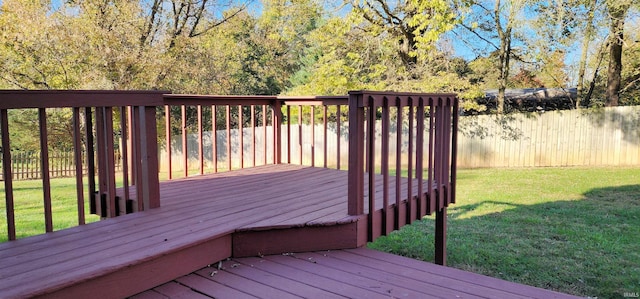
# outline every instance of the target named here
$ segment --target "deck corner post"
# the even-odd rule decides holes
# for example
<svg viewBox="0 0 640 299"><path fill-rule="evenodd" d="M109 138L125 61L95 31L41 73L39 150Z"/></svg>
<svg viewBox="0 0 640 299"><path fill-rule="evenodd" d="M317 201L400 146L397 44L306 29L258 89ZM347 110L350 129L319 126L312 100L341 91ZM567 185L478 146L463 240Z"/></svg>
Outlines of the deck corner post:
<svg viewBox="0 0 640 299"><path fill-rule="evenodd" d="M448 208L444 207L436 212L435 235L435 263L441 265L446 266L446 247L447 209Z"/></svg>
<svg viewBox="0 0 640 299"><path fill-rule="evenodd" d="M348 215L362 215L364 212L364 151L364 128L365 116L363 104L364 93L361 91L353 91L349 93L349 125L348 180Z"/></svg>
<svg viewBox="0 0 640 299"><path fill-rule="evenodd" d="M160 207L159 181L158 174L158 159L157 138L156 117L155 119L156 107L152 106L143 106L138 109L139 113L137 118L139 122L138 128L140 131L140 138L139 142L140 150L141 167L138 171L141 177L142 185L142 198L144 210Z"/></svg>

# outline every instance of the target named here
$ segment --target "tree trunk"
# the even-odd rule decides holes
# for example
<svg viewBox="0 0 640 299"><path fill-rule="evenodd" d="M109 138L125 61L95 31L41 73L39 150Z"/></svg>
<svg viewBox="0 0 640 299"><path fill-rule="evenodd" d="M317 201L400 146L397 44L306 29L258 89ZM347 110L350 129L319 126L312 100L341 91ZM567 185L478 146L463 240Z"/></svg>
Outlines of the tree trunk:
<svg viewBox="0 0 640 299"><path fill-rule="evenodd" d="M509 70L510 43L510 39L501 39L501 44L499 52L499 60L500 58L498 85L497 108L497 113L500 114L504 113L505 99L505 93L509 74Z"/></svg>
<svg viewBox="0 0 640 299"><path fill-rule="evenodd" d="M496 26L496 30L500 39L499 58L498 94L497 99L497 114L503 114L505 110L505 93L508 81L510 64L511 46L511 32L512 28L513 6L511 6L510 14L506 23L506 28L503 29L500 13L501 0L496 0L494 10L494 19Z"/></svg>
<svg viewBox="0 0 640 299"><path fill-rule="evenodd" d="M624 41L624 26L626 14L630 5L613 3L615 4L610 4L609 10L611 18L610 33L609 56L609 65L607 74L608 76L606 94L606 106L618 106L619 102L619 94L621 86L622 58L622 49Z"/></svg>
<svg viewBox="0 0 640 299"><path fill-rule="evenodd" d="M619 102L619 93L621 85L622 57L622 46L623 32L620 26L620 30L613 35L613 39L610 44L609 53L610 57L608 70L607 74L608 76L606 94L606 106L618 106ZM619 22L623 24L623 21ZM616 24L611 26L617 26Z"/></svg>

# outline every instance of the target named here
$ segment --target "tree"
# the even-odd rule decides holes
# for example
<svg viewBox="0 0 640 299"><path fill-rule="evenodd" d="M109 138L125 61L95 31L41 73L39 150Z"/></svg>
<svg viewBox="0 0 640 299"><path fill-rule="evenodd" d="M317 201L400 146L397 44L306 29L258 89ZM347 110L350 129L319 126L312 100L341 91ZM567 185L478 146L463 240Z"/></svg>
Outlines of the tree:
<svg viewBox="0 0 640 299"><path fill-rule="evenodd" d="M504 111L505 95L505 91L508 85L509 75L511 64L511 60L514 55L514 39L519 38L516 32L520 25L521 15L526 2L522 0L507 1L495 0L491 4L491 1L471 1L470 14L460 26L465 29L478 40L484 43L497 54L497 71L498 75L497 82L498 93L497 100L497 113L501 115Z"/></svg>
<svg viewBox="0 0 640 299"><path fill-rule="evenodd" d="M584 35L582 38L582 42L580 58L579 63L577 89L578 97L576 103L576 108L581 108L581 101L584 99L587 103L590 99L585 96L585 76L589 47L591 43L595 33L595 29L594 20L596 12L596 7L599 5L598 0L588 0L585 4L587 12L587 16L586 20L584 24Z"/></svg>
<svg viewBox="0 0 640 299"><path fill-rule="evenodd" d="M69 63L65 59L69 52L65 43L66 29L52 20L51 16L56 15L45 1L28 1L6 0L2 3L0 15L0 54L2 58L0 62L0 87L7 88L38 89L65 88L75 88L78 83L76 74L77 67Z"/></svg>
<svg viewBox="0 0 640 299"><path fill-rule="evenodd" d="M387 39L397 41L397 51L402 62L406 68L410 68L416 64L418 58L426 58L429 54L429 50L433 49L436 42L442 34L452 29L455 24L459 21L458 16L448 2L444 0L402 0L392 4L385 0L353 0L351 3L355 11L372 25L382 32L387 35Z"/></svg>
<svg viewBox="0 0 640 299"><path fill-rule="evenodd" d="M622 80L621 76L623 67L622 62L622 54L624 42L624 26L627 13L631 5L631 0L625 0L619 1L609 0L606 2L610 18L609 37L609 64L607 74L606 106L618 106Z"/></svg>

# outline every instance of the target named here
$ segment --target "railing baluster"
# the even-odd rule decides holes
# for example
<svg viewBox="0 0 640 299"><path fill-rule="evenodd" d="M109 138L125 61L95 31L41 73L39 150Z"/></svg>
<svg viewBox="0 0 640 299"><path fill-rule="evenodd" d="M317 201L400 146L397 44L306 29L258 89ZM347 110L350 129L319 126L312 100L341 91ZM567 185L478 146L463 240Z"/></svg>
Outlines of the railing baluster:
<svg viewBox="0 0 640 299"><path fill-rule="evenodd" d="M416 219L420 219L427 212L426 202L423 201L424 197L423 192L423 170L424 154L423 156L424 148L424 119L425 117L424 98L419 96L418 101L418 105L416 109L417 124L416 133L416 177L418 181L417 203L416 212L417 210L417 215Z"/></svg>
<svg viewBox="0 0 640 299"><path fill-rule="evenodd" d="M131 185L135 185L136 179L136 168L132 165L134 165L134 160L133 153L137 143L133 137L133 107L127 105L127 143L129 146L129 150L127 156L129 159L129 182ZM167 141L167 144L171 144L171 143Z"/></svg>
<svg viewBox="0 0 640 299"><path fill-rule="evenodd" d="M255 167L256 165L256 132L255 105L250 105L251 112L250 113L250 124L252 132L252 141L251 145L252 159L252 166Z"/></svg>
<svg viewBox="0 0 640 299"><path fill-rule="evenodd" d="M128 130L127 132L128 140L127 144L129 149L129 162L130 174L129 181L131 185L135 185L136 180L136 176L138 175L136 167L134 167L135 163L135 157L136 159L134 147L137 146L137 142L134 138L134 134L133 127L134 122L133 115L134 117L133 108L134 107L128 106L126 109L128 114L127 121L127 126ZM170 136L167 140L168 145L170 150Z"/></svg>
<svg viewBox="0 0 640 299"><path fill-rule="evenodd" d="M438 102L440 114L440 120L438 126L441 128L440 133L440 154L438 160L440 164L439 171L440 175L440 179L438 182L438 199L440 203L438 208L441 209L445 207L445 201L444 203L445 196L444 185L448 180L446 176L445 178L446 170L449 167L448 162L448 158L445 162L446 157L447 141L450 137L445 135L446 133L445 128L447 124L446 117L446 110L444 106L444 98L438 98Z"/></svg>
<svg viewBox="0 0 640 299"><path fill-rule="evenodd" d="M227 170L232 170L231 157L231 120L230 122L231 114L230 105L226 105L226 152L227 166L228 164Z"/></svg>
<svg viewBox="0 0 640 299"><path fill-rule="evenodd" d="M127 111L128 109L124 107L120 107L121 133L122 139L123 139L121 143L122 147L122 174L124 197L123 199L124 203L124 213L130 213L128 206L130 198L129 183L129 167L128 154L129 150L127 146L127 138L129 130L127 125L128 121L126 120L130 119L130 115L127 115Z"/></svg>
<svg viewBox="0 0 640 299"><path fill-rule="evenodd" d="M183 164L183 168L184 172L183 175L184 177L188 177L188 150L187 141L188 143L187 132L186 107L185 105L181 105L181 124L182 140Z"/></svg>
<svg viewBox="0 0 640 299"><path fill-rule="evenodd" d="M327 138L328 130L327 125L328 127L327 120L327 105L323 105L323 146L324 144L323 153L324 158L323 159L324 163L323 167L326 168L328 167L328 149Z"/></svg>
<svg viewBox="0 0 640 299"><path fill-rule="evenodd" d="M291 106L287 104L287 163L291 164L292 163L291 159Z"/></svg>
<svg viewBox="0 0 640 299"><path fill-rule="evenodd" d="M457 169L457 149L458 145L457 138L458 131L459 111L458 101L454 97L453 102L452 115L453 113L452 128L452 134L451 141L452 139L451 154L452 154L451 161L450 195L450 203L456 203L456 191Z"/></svg>
<svg viewBox="0 0 640 299"><path fill-rule="evenodd" d="M51 201L49 170L48 139L47 130L47 123L46 108L39 108L38 111L39 118L40 138L41 162L41 171L43 187L45 226L46 232L53 232L53 227Z"/></svg>
<svg viewBox="0 0 640 299"><path fill-rule="evenodd" d="M199 169L199 174L202 175L204 174L204 155L203 134L203 129L202 110L202 106L198 104L197 109L197 114L198 136L198 147Z"/></svg>
<svg viewBox="0 0 640 299"><path fill-rule="evenodd" d="M375 166L376 168L375 161L376 156L375 153L375 132L377 107L372 96L365 100L368 100L367 123L367 130L366 161L368 171L367 175L368 181L369 209L368 213L369 221L369 235L368 240L373 241L379 234L377 230L381 227L376 216L376 188L375 173L376 175Z"/></svg>
<svg viewBox="0 0 640 299"><path fill-rule="evenodd" d="M171 180L172 178L172 160L171 155L172 151L171 136L171 124L170 107L169 105L165 105L165 131L166 149L166 153L167 157L166 159L168 175L168 179ZM131 180L135 182L135 177Z"/></svg>
<svg viewBox="0 0 640 299"><path fill-rule="evenodd" d="M428 178L427 182L428 186L428 198L430 210L432 211L436 210L436 188L434 188L434 177L435 173L434 166L435 159L434 154L434 149L436 145L434 145L436 132L434 124L435 114L434 102L433 98L429 98L429 137L428 160Z"/></svg>
<svg viewBox="0 0 640 299"><path fill-rule="evenodd" d="M281 134L282 126L281 128L282 118L282 109L280 100L275 99L272 103L272 112L273 138L273 150L274 148L273 157L273 164L281 164L282 146L282 138Z"/></svg>
<svg viewBox="0 0 640 299"><path fill-rule="evenodd" d="M262 116L263 136L263 165L267 165L267 107L266 105L262 105ZM274 150L275 152L275 147Z"/></svg>
<svg viewBox="0 0 640 299"><path fill-rule="evenodd" d="M395 205L396 203L394 229L398 230L405 224L406 220L406 215L401 223L401 216L405 214L401 214L402 190L402 151L403 113L404 111L403 106L402 99L398 99L398 104L396 109L397 113L396 120L397 120L396 127L396 173L395 177L396 191L396 196Z"/></svg>
<svg viewBox="0 0 640 299"><path fill-rule="evenodd" d="M337 162L336 160L337 167L336 167L339 171L341 168L341 117L341 105L337 105L336 122L336 130L337 142L336 146L337 156Z"/></svg>
<svg viewBox="0 0 640 299"><path fill-rule="evenodd" d="M80 121L80 108L73 108L73 142L74 150L75 172L76 181L78 222L79 226L85 224L84 198L83 181L82 147Z"/></svg>
<svg viewBox="0 0 640 299"><path fill-rule="evenodd" d="M409 97L408 102L408 137L407 178L407 201L408 199L407 206L408 206L407 213L407 219L406 223L410 224L413 223L415 216L415 207L413 199L413 192L412 188L413 184L413 161L414 137L413 130L414 118L414 114L413 99Z"/></svg>
<svg viewBox="0 0 640 299"><path fill-rule="evenodd" d="M145 209L143 177L143 149L143 143L141 142L143 137L142 130L140 107L134 107L131 116L133 121L132 124L131 129L134 142L135 145L132 150L132 156L136 157L133 159L132 168L136 170L137 175L131 180L135 182L137 199L137 210L141 211Z"/></svg>
<svg viewBox="0 0 640 299"><path fill-rule="evenodd" d="M213 165L214 173L218 173L218 167L217 146L217 108L216 104L211 106L212 120L212 128L211 126L212 131L211 135L212 143L212 161Z"/></svg>
<svg viewBox="0 0 640 299"><path fill-rule="evenodd" d="M443 176L445 180L442 183L444 187L445 198L444 199L444 208L449 204L450 196L450 191L449 184L450 180L449 173L449 168L451 156L450 148L451 146L451 127L452 123L451 120L452 114L451 109L452 103L450 102L450 98L445 98L444 103L445 107L443 107L445 111L445 122L443 130L444 152L445 157L443 163Z"/></svg>
<svg viewBox="0 0 640 299"><path fill-rule="evenodd" d="M438 193L438 204L437 206L440 210L444 205L444 192L442 187L446 179L443 175L444 173L444 146L448 137L446 139L443 131L445 122L446 111L443 106L442 98L437 98L438 108L437 112L438 114L438 118L436 121L436 131L437 136L436 141L438 145L438 150L436 154L437 171L438 175L436 180Z"/></svg>
<svg viewBox="0 0 640 299"><path fill-rule="evenodd" d="M311 133L311 144L310 142L311 148L311 166L315 168L315 106L313 105L309 108L311 108L310 114L311 120L310 119Z"/></svg>
<svg viewBox="0 0 640 299"><path fill-rule="evenodd" d="M14 207L13 183L12 172L12 162L10 148L10 135L8 121L8 114L6 109L0 109L0 132L2 140L2 152L3 172L3 176L5 192L5 203L7 223L7 232L9 240L15 240L16 238L15 216Z"/></svg>
<svg viewBox="0 0 640 299"><path fill-rule="evenodd" d="M94 201L96 191L95 174L95 168L94 141L93 130L94 128L92 118L92 108L86 106L84 115L85 117L85 127L86 145L87 149L86 150L88 186L88 196L90 207L90 214L97 214L97 208L95 200Z"/></svg>
<svg viewBox="0 0 640 299"><path fill-rule="evenodd" d="M243 125L244 121L243 114L243 105L239 105L238 108L238 114L239 122L238 120L239 140L239 144L240 164L240 169L244 169L244 138Z"/></svg>
<svg viewBox="0 0 640 299"><path fill-rule="evenodd" d="M298 145L299 161L300 165L303 165L303 137L302 116L303 112L302 109L302 105L299 105L298 108Z"/></svg>
<svg viewBox="0 0 640 299"><path fill-rule="evenodd" d="M390 120L389 105L389 99L386 97L383 98L382 113L382 121L381 152L381 171L383 178L383 196L382 217L381 222L382 232L381 230L382 235L387 235L391 231L388 225L389 190L389 124Z"/></svg>

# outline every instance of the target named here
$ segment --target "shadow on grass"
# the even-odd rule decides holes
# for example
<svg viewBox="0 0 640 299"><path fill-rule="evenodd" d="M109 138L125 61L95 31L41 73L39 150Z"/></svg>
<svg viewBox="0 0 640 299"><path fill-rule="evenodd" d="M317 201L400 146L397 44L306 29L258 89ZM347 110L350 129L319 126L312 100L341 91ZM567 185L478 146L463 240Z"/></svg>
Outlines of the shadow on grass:
<svg viewBox="0 0 640 299"><path fill-rule="evenodd" d="M593 189L585 193L582 200L560 201L530 205L512 204L507 202L487 201L467 205L461 204L455 205L450 209L448 223L448 265L457 268L521 283L577 295L604 298L623 298L624 293L640 293L640 185L623 186ZM433 218L429 217L370 244L372 248L433 262ZM479 216L464 216L484 205L507 205L503 211Z"/></svg>

